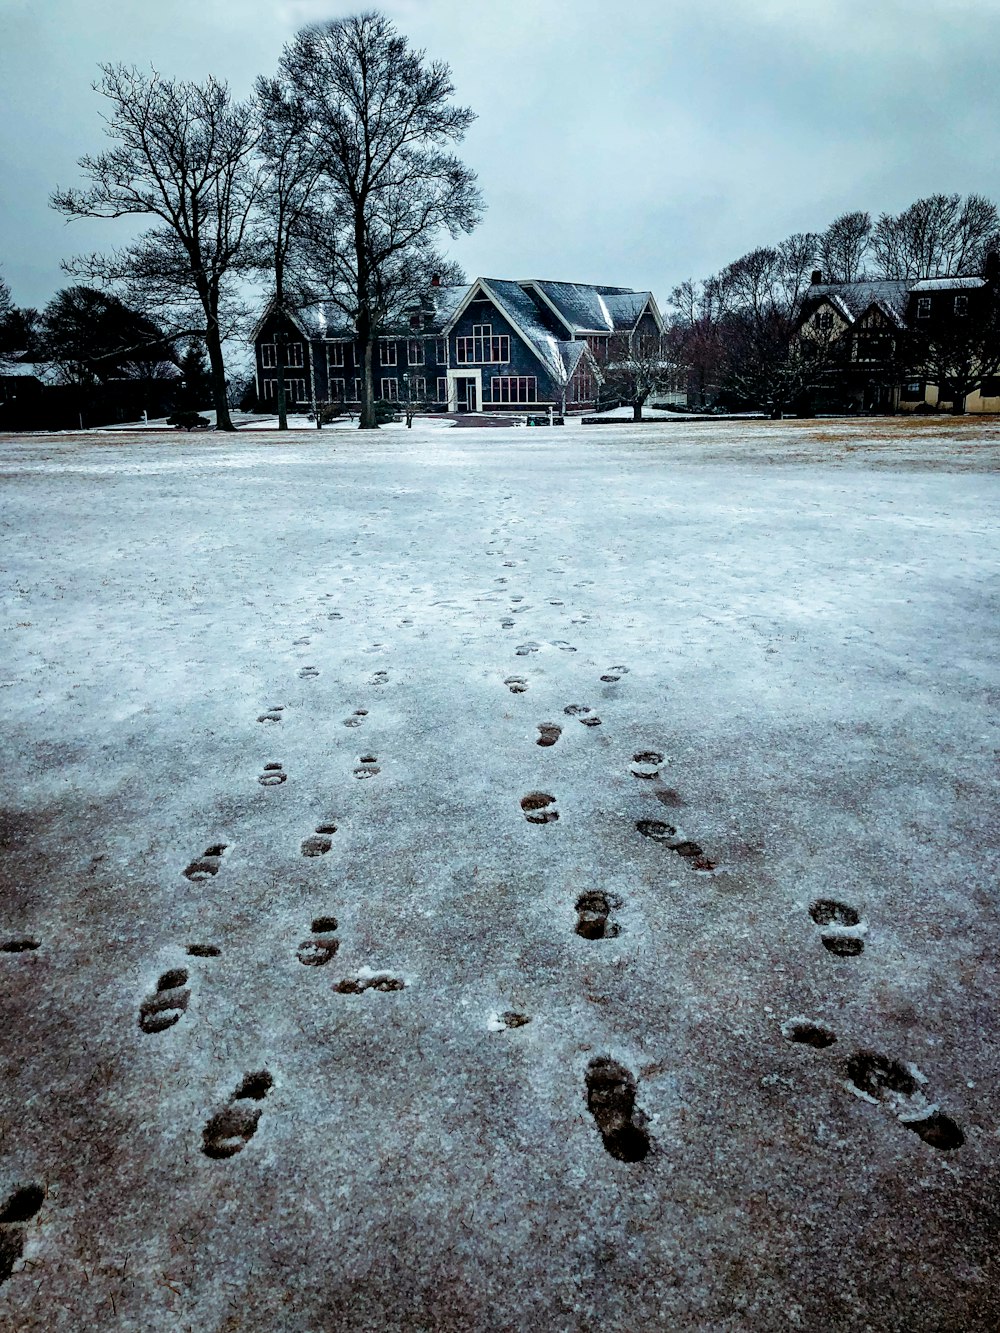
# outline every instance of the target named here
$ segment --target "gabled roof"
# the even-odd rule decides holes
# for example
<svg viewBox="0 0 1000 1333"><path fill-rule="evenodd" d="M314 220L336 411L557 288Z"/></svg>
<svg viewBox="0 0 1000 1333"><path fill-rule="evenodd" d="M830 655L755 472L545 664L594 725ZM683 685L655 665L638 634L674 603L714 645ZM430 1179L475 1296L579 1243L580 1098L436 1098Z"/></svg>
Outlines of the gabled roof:
<svg viewBox="0 0 1000 1333"><path fill-rule="evenodd" d="M897 325L902 326L906 303L911 284L908 280L866 279L855 282L847 283L812 284L805 293L804 301L809 302L827 297L852 325L872 306L877 306Z"/></svg>
<svg viewBox="0 0 1000 1333"><path fill-rule="evenodd" d="M953 277L942 277L923 279L912 283L910 290L915 293L920 293L941 290L964 290L981 288L987 285L987 279L977 276Z"/></svg>
<svg viewBox="0 0 1000 1333"><path fill-rule="evenodd" d="M651 293L634 291L626 288L531 279L518 284L536 292L572 336L631 332L648 306L661 331L662 322Z"/></svg>

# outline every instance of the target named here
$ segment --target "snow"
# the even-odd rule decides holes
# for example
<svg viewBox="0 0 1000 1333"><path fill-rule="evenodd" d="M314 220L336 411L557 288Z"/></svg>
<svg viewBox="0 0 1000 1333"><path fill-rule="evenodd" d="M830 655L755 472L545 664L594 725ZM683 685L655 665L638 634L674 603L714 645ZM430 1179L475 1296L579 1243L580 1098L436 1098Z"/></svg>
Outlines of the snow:
<svg viewBox="0 0 1000 1333"><path fill-rule="evenodd" d="M1 955L0 1208L17 1185L43 1184L46 1198L18 1233L25 1254L0 1288L0 1321L22 1330L328 1329L781 1329L790 1308L804 1329L994 1329L998 1323L995 1200L998 1114L996 868L998 422L922 420L672 422L514 431L464 430L89 434L0 438L0 619L6 767L0 943L39 942ZM640 1161L611 1156L588 1106L587 1070L601 1056L625 1067L653 1147ZM922 1071L918 1097L860 1099L846 1062L864 1050ZM857 957L830 953L808 908L821 899L852 906L867 926ZM575 932L579 896L617 894L616 937L585 939ZM962 1147L937 1149L905 1121L936 1106L964 1131ZM140 1030L139 1007L156 995L178 1018L161 1032ZM836 1034L823 1050L788 1037L793 1015ZM520 801L546 793L559 819L529 824ZM706 875L676 845L681 829L719 869ZM386 977L405 986L339 994L338 982ZM536 745L541 723L561 729L554 745Z"/></svg>

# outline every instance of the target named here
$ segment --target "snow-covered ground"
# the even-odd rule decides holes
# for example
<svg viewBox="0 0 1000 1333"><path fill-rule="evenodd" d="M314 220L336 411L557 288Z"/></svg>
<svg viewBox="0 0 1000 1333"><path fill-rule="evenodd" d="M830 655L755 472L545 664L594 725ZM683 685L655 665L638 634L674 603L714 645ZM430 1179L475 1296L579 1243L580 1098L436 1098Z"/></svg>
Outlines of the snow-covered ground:
<svg viewBox="0 0 1000 1333"><path fill-rule="evenodd" d="M996 656L1000 425L927 421L691 423L514 431L68 436L0 439L4 536L0 613L7 788L2 819L0 1211L0 1325L27 1330L242 1330L996 1330L998 1174Z"/></svg>

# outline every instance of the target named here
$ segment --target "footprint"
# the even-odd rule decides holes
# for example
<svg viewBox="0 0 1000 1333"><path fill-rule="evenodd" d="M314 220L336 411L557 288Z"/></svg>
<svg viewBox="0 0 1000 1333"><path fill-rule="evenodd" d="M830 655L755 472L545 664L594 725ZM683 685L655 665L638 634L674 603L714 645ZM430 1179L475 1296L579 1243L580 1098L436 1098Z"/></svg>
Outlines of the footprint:
<svg viewBox="0 0 1000 1333"><path fill-rule="evenodd" d="M617 923L609 922L610 912L622 906L621 898L613 894L608 894L598 891L589 891L580 895L575 904L578 919L574 928L577 934L588 940L595 940L618 937L621 929Z"/></svg>
<svg viewBox="0 0 1000 1333"><path fill-rule="evenodd" d="M657 800L665 806L673 808L680 807L686 804L679 792L671 788L661 788L654 793Z"/></svg>
<svg viewBox="0 0 1000 1333"><path fill-rule="evenodd" d="M650 1148L649 1137L644 1127L646 1119L635 1107L637 1084L633 1074L622 1065L607 1057L598 1057L590 1062L586 1075L587 1105L601 1134L605 1150L616 1159L625 1162L635 1162L646 1158Z"/></svg>
<svg viewBox="0 0 1000 1333"><path fill-rule="evenodd" d="M333 936L338 927L336 917L319 917L313 920L311 926L312 936L298 945L297 956L300 963L310 966L323 966L335 956L339 947L339 940Z"/></svg>
<svg viewBox="0 0 1000 1333"><path fill-rule="evenodd" d="M525 692L529 689L527 679L517 676L510 676L504 680L504 684L507 685L512 694L517 694Z"/></svg>
<svg viewBox="0 0 1000 1333"><path fill-rule="evenodd" d="M309 637L302 637L292 642L294 646L305 646L309 645L310 641Z"/></svg>
<svg viewBox="0 0 1000 1333"><path fill-rule="evenodd" d="M636 821L635 826L639 833L652 840L660 842L690 862L692 869L702 872L710 872L717 869L717 863L705 855L701 845L684 837L674 825L659 820L641 819Z"/></svg>
<svg viewBox="0 0 1000 1333"><path fill-rule="evenodd" d="M155 992L141 1003L138 1022L142 1031L148 1033L158 1033L174 1025L187 1009L190 998L190 991L187 987L189 973L184 968L170 970L161 975L157 983Z"/></svg>
<svg viewBox="0 0 1000 1333"><path fill-rule="evenodd" d="M366 969L362 969L355 978L346 978L335 984L333 988L335 992L343 994L361 994L370 990L375 990L381 992L389 992L400 991L406 987L406 982L401 978L393 976L387 973L373 973Z"/></svg>
<svg viewBox="0 0 1000 1333"><path fill-rule="evenodd" d="M600 681L607 683L615 683L619 681L622 675L628 674L629 669L625 666L619 665L609 667L607 673L600 676Z"/></svg>
<svg viewBox="0 0 1000 1333"><path fill-rule="evenodd" d="M664 755L660 752L653 750L648 750L634 753L630 772L636 777L643 779L656 779L659 775L659 766L664 762Z"/></svg>
<svg viewBox="0 0 1000 1333"><path fill-rule="evenodd" d="M284 710L284 706L280 705L270 705L257 719L258 723L278 723L282 720L281 715Z"/></svg>
<svg viewBox="0 0 1000 1333"><path fill-rule="evenodd" d="M549 794L540 792L533 792L528 794L521 799L520 805L527 821L536 824L545 824L557 821L559 817L558 811L553 808L557 798Z"/></svg>
<svg viewBox="0 0 1000 1333"><path fill-rule="evenodd" d="M0 952L17 953L35 950L39 948L41 943L36 937L15 937L0 943Z"/></svg>
<svg viewBox="0 0 1000 1333"><path fill-rule="evenodd" d="M25 1225L33 1219L40 1209L45 1197L45 1190L40 1184L16 1186L0 1210L0 1286L12 1275L15 1264L22 1258L26 1237Z"/></svg>
<svg viewBox="0 0 1000 1333"><path fill-rule="evenodd" d="M339 620L343 618L342 613L334 611L327 614L327 620Z"/></svg>
<svg viewBox="0 0 1000 1333"><path fill-rule="evenodd" d="M361 755L357 765L354 769L354 776L359 779L366 779L377 775L380 771L377 760L377 755Z"/></svg>
<svg viewBox="0 0 1000 1333"><path fill-rule="evenodd" d="M537 746L548 747L554 746L561 734L561 727L553 723L544 723L538 725L539 737L536 742Z"/></svg>
<svg viewBox="0 0 1000 1333"><path fill-rule="evenodd" d="M308 857L317 857L325 854L332 849L332 837L337 831L337 826L333 824L322 824L316 828L315 834L307 836L301 843L301 855Z"/></svg>
<svg viewBox="0 0 1000 1333"><path fill-rule="evenodd" d="M314 679L318 677L320 673L318 669L313 666L303 666L298 673L299 679Z"/></svg>
<svg viewBox="0 0 1000 1333"><path fill-rule="evenodd" d="M187 953L192 956L199 957L216 957L220 955L221 951L219 947L211 944L206 944L192 943L187 948Z"/></svg>
<svg viewBox="0 0 1000 1333"><path fill-rule="evenodd" d="M577 648L566 641L552 641L554 646L558 647L560 650L568 652L576 652Z"/></svg>
<svg viewBox="0 0 1000 1333"><path fill-rule="evenodd" d="M223 857L227 849L228 844L213 844L206 849L202 856L192 861L182 873L190 880L194 882L202 882L217 874L221 866Z"/></svg>
<svg viewBox="0 0 1000 1333"><path fill-rule="evenodd" d="M389 678L387 671L382 670L374 672L369 684L373 686L380 686L386 684Z"/></svg>
<svg viewBox="0 0 1000 1333"><path fill-rule="evenodd" d="M515 650L516 655L521 656L526 656L538 652L540 645L534 641L530 641L518 646Z"/></svg>
<svg viewBox="0 0 1000 1333"><path fill-rule="evenodd" d="M564 707L564 713L570 716L575 716L584 725L591 727L601 725L601 720L588 705L572 704Z"/></svg>
<svg viewBox="0 0 1000 1333"><path fill-rule="evenodd" d="M280 762L270 762L263 765L263 772L258 778L259 784L263 786L273 786L280 785L286 781L287 777Z"/></svg>
<svg viewBox="0 0 1000 1333"><path fill-rule="evenodd" d="M498 1014L491 1014L486 1025L489 1031L497 1032L520 1028L531 1022L530 1016L514 1011L505 1011Z"/></svg>
<svg viewBox="0 0 1000 1333"><path fill-rule="evenodd" d="M812 919L821 929L821 941L828 951L839 957L853 957L862 954L865 946L863 937L867 928L856 908L832 899L817 899L809 906L809 913Z"/></svg>
<svg viewBox="0 0 1000 1333"><path fill-rule="evenodd" d="M351 728L355 728L361 725L363 720L368 714L368 710L364 709L356 709L352 715L343 721L343 725Z"/></svg>
<svg viewBox="0 0 1000 1333"><path fill-rule="evenodd" d="M247 1075L231 1097L229 1104L210 1118L203 1131L202 1151L212 1159L225 1159L241 1151L256 1131L263 1107L242 1104L248 1102L261 1102L273 1085L273 1078L266 1069Z"/></svg>
<svg viewBox="0 0 1000 1333"><path fill-rule="evenodd" d="M925 1080L915 1066L906 1064L869 1050L853 1053L847 1063L847 1073L851 1085L868 1101L885 1105L906 1129L916 1133L923 1141L940 1150L953 1151L964 1144L964 1133L954 1120L940 1111L937 1105L929 1102L922 1089Z"/></svg>
<svg viewBox="0 0 1000 1333"><path fill-rule="evenodd" d="M823 1049L835 1043L837 1039L835 1033L829 1028L821 1024L812 1022L802 1017L787 1019L781 1026L781 1031L786 1040L795 1043L805 1044L818 1049Z"/></svg>
<svg viewBox="0 0 1000 1333"><path fill-rule="evenodd" d="M500 621L501 628L510 629L514 627L515 623L513 619L509 618L506 618Z"/></svg>

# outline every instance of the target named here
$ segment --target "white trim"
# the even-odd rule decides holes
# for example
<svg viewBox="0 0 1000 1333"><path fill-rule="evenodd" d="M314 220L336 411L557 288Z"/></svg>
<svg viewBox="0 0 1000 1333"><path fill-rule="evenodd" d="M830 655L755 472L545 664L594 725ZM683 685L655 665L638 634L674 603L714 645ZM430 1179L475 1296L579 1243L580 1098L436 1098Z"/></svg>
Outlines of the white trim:
<svg viewBox="0 0 1000 1333"><path fill-rule="evenodd" d="M471 285L469 291L444 330L449 338L450 351L450 337L455 325L475 296L476 292L482 292L488 300L492 302L498 311L507 321L520 338L525 346L542 366L549 379L557 382L562 372L561 366L554 374L555 368L545 358L531 339L512 316L489 286L485 279L477 278Z"/></svg>
<svg viewBox="0 0 1000 1333"><path fill-rule="evenodd" d="M474 379L476 383L477 405L475 409L476 414L483 412L483 397L482 374L481 370L464 367L457 369L448 369L446 373L448 392L448 412L458 412L457 379Z"/></svg>

